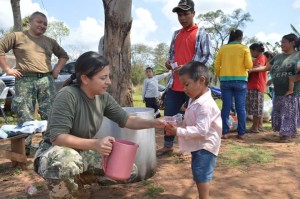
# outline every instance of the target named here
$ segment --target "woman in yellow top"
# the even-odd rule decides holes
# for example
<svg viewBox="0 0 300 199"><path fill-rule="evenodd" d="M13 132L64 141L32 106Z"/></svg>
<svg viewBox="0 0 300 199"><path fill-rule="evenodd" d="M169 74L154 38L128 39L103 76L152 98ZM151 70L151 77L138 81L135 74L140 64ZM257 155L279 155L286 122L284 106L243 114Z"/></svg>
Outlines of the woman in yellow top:
<svg viewBox="0 0 300 199"><path fill-rule="evenodd" d="M237 129L238 133L237 138L242 140L246 130L246 116L245 103L247 88L248 70L252 68L252 60L249 48L246 46L241 44L243 37L243 32L237 29L231 31L230 34L228 44L221 46L218 52L215 63L215 70L216 74L220 79L220 84L222 99L223 103L221 113L223 129L222 127L223 140L229 138L228 135L230 129L228 124L229 118L230 109L232 105L232 101L234 97L235 106L237 114L238 122L238 127Z"/></svg>

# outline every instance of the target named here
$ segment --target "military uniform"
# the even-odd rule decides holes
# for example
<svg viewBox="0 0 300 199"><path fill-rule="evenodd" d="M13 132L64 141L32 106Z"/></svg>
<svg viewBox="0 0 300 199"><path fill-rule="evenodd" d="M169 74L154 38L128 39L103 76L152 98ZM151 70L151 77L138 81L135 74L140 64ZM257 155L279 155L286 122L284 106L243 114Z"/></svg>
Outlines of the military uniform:
<svg viewBox="0 0 300 199"><path fill-rule="evenodd" d="M69 198L76 197L82 188L83 184L90 183L110 184L113 183L125 183L134 181L137 176L137 167L133 166L131 177L126 181L117 182L103 177L104 173L101 164L101 157L99 153L95 151L83 151L61 146L51 145L60 134L69 134L78 137L88 139L94 139L95 134L99 131L104 116L116 122L120 127L124 127L129 116L111 96L107 93L100 95L96 95L94 99L89 99L81 89L79 85L71 85L63 88L57 93L52 105L49 116L47 129L43 136L43 140L35 155L34 167L36 172L42 176L48 184L49 194L51 198ZM92 179L92 182L86 182L85 177Z"/></svg>

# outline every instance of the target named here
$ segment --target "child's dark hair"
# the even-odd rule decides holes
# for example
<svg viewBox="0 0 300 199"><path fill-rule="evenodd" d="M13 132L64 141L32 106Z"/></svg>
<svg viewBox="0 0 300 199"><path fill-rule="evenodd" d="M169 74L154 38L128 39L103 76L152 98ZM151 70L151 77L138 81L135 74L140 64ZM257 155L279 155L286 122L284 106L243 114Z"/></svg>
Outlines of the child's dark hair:
<svg viewBox="0 0 300 199"><path fill-rule="evenodd" d="M153 68L151 67L147 67L145 70L145 71L150 70L153 72Z"/></svg>
<svg viewBox="0 0 300 199"><path fill-rule="evenodd" d="M294 42L294 49L298 51L299 49L299 39L294 33L290 33L290 34L285 35L281 38L284 39L285 39L289 41L290 42Z"/></svg>
<svg viewBox="0 0 300 199"><path fill-rule="evenodd" d="M199 80L201 76L205 77L205 85L208 86L209 84L209 79L210 77L208 67L207 67L203 64L200 62L195 61L191 61L184 65L179 71L179 76L185 75L186 74L192 79L195 81Z"/></svg>
<svg viewBox="0 0 300 199"><path fill-rule="evenodd" d="M267 52L264 52L264 54L267 58L267 59L271 60L275 55L275 53L269 51L265 51Z"/></svg>
<svg viewBox="0 0 300 199"><path fill-rule="evenodd" d="M264 45L261 43L254 43L250 45L250 49L253 50L263 53L265 50Z"/></svg>
<svg viewBox="0 0 300 199"><path fill-rule="evenodd" d="M80 85L81 83L81 75L85 75L89 78L91 79L95 74L102 70L103 70L104 67L109 65L108 61L105 57L101 55L96 52L90 51L84 53L76 60L75 67L75 73L72 74L69 79L68 79L64 82L63 86L71 85L76 78L78 84Z"/></svg>
<svg viewBox="0 0 300 199"><path fill-rule="evenodd" d="M235 30L231 30L229 37L228 43L235 41L241 40L243 37L243 33L242 31L238 29L233 29Z"/></svg>

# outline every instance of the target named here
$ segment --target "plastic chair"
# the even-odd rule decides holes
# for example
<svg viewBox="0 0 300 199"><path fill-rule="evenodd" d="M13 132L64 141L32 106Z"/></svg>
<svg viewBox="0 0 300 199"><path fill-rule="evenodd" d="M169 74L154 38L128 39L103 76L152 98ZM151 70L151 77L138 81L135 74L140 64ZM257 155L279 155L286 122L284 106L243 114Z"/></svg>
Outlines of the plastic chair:
<svg viewBox="0 0 300 199"><path fill-rule="evenodd" d="M8 92L10 89L9 87L5 87L1 94L0 95L0 99L1 103L0 106L0 110L4 118L6 123L8 123L6 115L4 110L5 100L7 96Z"/></svg>

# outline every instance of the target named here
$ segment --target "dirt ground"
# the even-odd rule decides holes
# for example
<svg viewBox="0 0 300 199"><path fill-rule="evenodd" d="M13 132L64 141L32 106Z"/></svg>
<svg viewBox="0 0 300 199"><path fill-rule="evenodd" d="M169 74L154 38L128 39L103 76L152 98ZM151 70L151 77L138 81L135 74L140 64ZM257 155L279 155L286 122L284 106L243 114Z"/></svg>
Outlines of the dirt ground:
<svg viewBox="0 0 300 199"><path fill-rule="evenodd" d="M266 132L258 134L249 134L245 141L240 141L234 138L234 133L231 140L222 140L222 145L220 153L224 152L229 145L233 143L237 143L243 145L257 145L266 148L274 153L275 159L273 162L261 165L251 165L243 169L236 167L228 168L217 163L213 180L211 184L211 198L214 199L281 199L300 199L300 155L299 138L290 143L277 143L278 137L274 132ZM163 192L155 198L166 199L177 199L181 198L188 199L198 199L196 187L192 179L190 161L179 161L178 156L174 155L158 157L157 162L157 170L155 175L146 181L124 185L103 186L93 185L85 188L92 193L91 198L122 198L141 199L152 198L149 193ZM48 192L43 182L43 179L33 172L32 167L32 157L28 157L28 170L23 170L11 168L9 160L3 159L0 160L0 198L48 198ZM36 187L38 191L35 195L31 196L26 195L25 188L28 184ZM161 131L157 131L156 135L157 147L160 148L163 142L163 135ZM36 141L41 138L37 137Z"/></svg>

